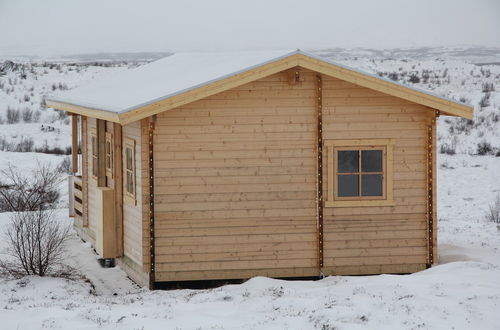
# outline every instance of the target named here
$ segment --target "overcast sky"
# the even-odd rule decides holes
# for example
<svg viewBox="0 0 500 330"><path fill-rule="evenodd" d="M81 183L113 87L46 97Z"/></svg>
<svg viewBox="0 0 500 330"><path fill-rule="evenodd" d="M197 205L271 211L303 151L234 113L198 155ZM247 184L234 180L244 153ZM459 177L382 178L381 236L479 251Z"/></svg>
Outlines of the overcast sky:
<svg viewBox="0 0 500 330"><path fill-rule="evenodd" d="M174 51L288 48L316 49L340 47L363 47L386 48L400 47L473 45L500 46L500 0L363 0L344 1L294 0L281 1L265 0L206 0L202 1L182 0L147 1L111 0L0 0L0 55L48 55L105 52Z"/></svg>

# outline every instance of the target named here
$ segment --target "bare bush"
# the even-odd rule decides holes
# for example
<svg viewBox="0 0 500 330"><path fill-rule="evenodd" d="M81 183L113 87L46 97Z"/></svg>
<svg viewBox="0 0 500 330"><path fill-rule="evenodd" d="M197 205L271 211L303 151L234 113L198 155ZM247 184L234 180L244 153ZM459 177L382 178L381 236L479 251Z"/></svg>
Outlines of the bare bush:
<svg viewBox="0 0 500 330"><path fill-rule="evenodd" d="M6 169L1 172L5 179L4 182L0 182L0 212L9 212L32 211L52 209L57 205L60 195L58 186L61 181L61 174L58 170L47 164L38 164L37 168L30 173L24 173L10 165Z"/></svg>
<svg viewBox="0 0 500 330"><path fill-rule="evenodd" d="M27 108L25 108L22 113L22 117L24 122L27 123L29 123L33 121L33 111L31 109Z"/></svg>
<svg viewBox="0 0 500 330"><path fill-rule="evenodd" d="M495 91L495 87L493 83L491 82L486 82L482 84L482 91L486 93L489 92Z"/></svg>
<svg viewBox="0 0 500 330"><path fill-rule="evenodd" d="M15 109L8 107L7 109L6 116L6 120L8 124L14 124L19 122L20 120L20 111L19 109Z"/></svg>
<svg viewBox="0 0 500 330"><path fill-rule="evenodd" d="M440 146L440 153L442 154L455 155L456 153L456 139L454 139L449 143L442 143Z"/></svg>
<svg viewBox="0 0 500 330"><path fill-rule="evenodd" d="M16 146L14 150L16 152L32 152L34 148L34 143L35 145L33 138L29 137L25 137L23 136L21 140Z"/></svg>
<svg viewBox="0 0 500 330"><path fill-rule="evenodd" d="M398 81L399 80L399 76L398 73L394 72L388 74L388 78L394 81Z"/></svg>
<svg viewBox="0 0 500 330"><path fill-rule="evenodd" d="M479 103L479 105L482 109L483 108L490 106L490 92L488 92L484 94L484 95L481 99Z"/></svg>
<svg viewBox="0 0 500 330"><path fill-rule="evenodd" d="M498 229L500 230L500 195L497 195L495 200L489 207L488 211L485 216L486 220L492 222L496 224Z"/></svg>
<svg viewBox="0 0 500 330"><path fill-rule="evenodd" d="M477 154L480 155L484 155L493 154L493 148L490 143L484 140L480 142L479 141L477 148Z"/></svg>
<svg viewBox="0 0 500 330"><path fill-rule="evenodd" d="M459 100L461 103L468 104L470 103L470 99L469 99L465 96L460 96Z"/></svg>
<svg viewBox="0 0 500 330"><path fill-rule="evenodd" d="M60 120L63 120L69 117L68 113L65 111L55 110L58 116L59 121Z"/></svg>
<svg viewBox="0 0 500 330"><path fill-rule="evenodd" d="M0 272L13 276L35 275L42 276L52 275L59 276L68 274L68 267L63 264L65 257L65 244L69 237L69 227L60 225L53 216L52 210L40 210L25 212L16 212L11 217L11 222L5 233L7 245L6 252L8 259L0 261Z"/></svg>
<svg viewBox="0 0 500 330"><path fill-rule="evenodd" d="M57 147L51 147L46 144L45 144L41 147L39 147L35 148L35 152L48 154L63 155L67 155L71 154L71 147L69 146L65 148L64 149L56 146Z"/></svg>
<svg viewBox="0 0 500 330"><path fill-rule="evenodd" d="M57 170L61 173L71 174L71 170L72 164L71 157L67 156L63 158L63 160L59 164L57 168Z"/></svg>
<svg viewBox="0 0 500 330"><path fill-rule="evenodd" d="M39 122L41 117L41 111L37 110L38 111L34 112L33 121L35 122Z"/></svg>
<svg viewBox="0 0 500 330"><path fill-rule="evenodd" d="M464 118L456 118L449 127L449 132L452 134L458 134L465 133L466 135L470 134L471 130L474 126L474 122L471 120Z"/></svg>
<svg viewBox="0 0 500 330"><path fill-rule="evenodd" d="M409 82L416 84L414 83L420 83L420 77L419 79L418 75L414 74L411 74L409 80Z"/></svg>
<svg viewBox="0 0 500 330"><path fill-rule="evenodd" d="M10 151L12 148L12 143L8 141L5 137L1 136L0 137L0 150L3 151Z"/></svg>

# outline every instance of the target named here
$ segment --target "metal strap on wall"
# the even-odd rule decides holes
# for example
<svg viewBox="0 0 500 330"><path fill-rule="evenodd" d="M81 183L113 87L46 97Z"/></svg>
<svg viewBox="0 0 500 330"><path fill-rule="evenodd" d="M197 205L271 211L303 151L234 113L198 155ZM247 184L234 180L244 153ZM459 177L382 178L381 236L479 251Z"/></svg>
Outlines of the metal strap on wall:
<svg viewBox="0 0 500 330"><path fill-rule="evenodd" d="M322 79L321 75L316 75L317 103L317 149L318 154L317 165L317 173L318 177L317 184L317 210L318 214L317 217L318 221L317 225L318 231L318 255L319 267L322 268L324 263L323 259L323 171L322 167L323 159L323 149L322 126Z"/></svg>
<svg viewBox="0 0 500 330"><path fill-rule="evenodd" d="M434 190L434 172L435 150L434 131L436 124L436 119L439 115L439 113L437 110L435 116L432 120L431 125L428 126L427 139L427 191L428 189L427 217L428 221L427 226L428 257L427 263L427 267L430 267L434 262L434 222L438 220L434 218L434 194L436 193Z"/></svg>
<svg viewBox="0 0 500 330"><path fill-rule="evenodd" d="M154 165L153 140L154 136L155 116L150 119L149 125L148 151L149 159L148 165L149 171L148 170L149 191L149 237L150 253L149 286L152 291L155 287L155 228L154 205Z"/></svg>

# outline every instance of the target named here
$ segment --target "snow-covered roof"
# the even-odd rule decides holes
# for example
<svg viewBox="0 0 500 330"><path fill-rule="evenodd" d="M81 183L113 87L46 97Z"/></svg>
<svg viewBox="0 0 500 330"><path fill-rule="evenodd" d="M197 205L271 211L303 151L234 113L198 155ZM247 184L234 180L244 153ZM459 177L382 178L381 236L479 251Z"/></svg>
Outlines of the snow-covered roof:
<svg viewBox="0 0 500 330"><path fill-rule="evenodd" d="M300 50L283 50L279 51L254 51L190 53L178 53L137 68L116 73L71 90L62 92L51 97L47 101L48 106L71 112L82 113L81 108L87 109L85 115L89 115L88 111L94 110L95 117L125 123L120 118L130 112L136 112L148 106L155 106L155 114L173 107L163 104L173 97L216 83L222 82L226 79L240 76L247 72L256 72L256 70L277 63L281 64L275 68L281 71L298 65L307 67L307 60L311 61L310 65L321 65L326 64L358 76L353 78L356 83L363 86L361 77L368 80L384 82L385 87L383 91L391 95L391 85L395 92L402 89L433 98L436 104L423 104L451 114L469 117L466 112L472 113L472 109L460 103L440 97L429 92L413 88L348 67ZM463 113L450 111L454 107L460 109ZM440 100L444 104L443 108L439 108ZM151 110L142 117L152 115ZM309 67L321 72L319 67ZM202 97L207 94L198 93ZM190 102L196 100L190 97ZM136 116L134 120L141 119ZM243 78L242 83L247 82Z"/></svg>
<svg viewBox="0 0 500 330"><path fill-rule="evenodd" d="M93 81L89 84L59 94L50 98L51 100L118 113L123 113L128 111L209 83L268 62L274 61L295 53L292 51L254 51L248 52L177 53L134 69L116 73L97 81Z"/></svg>

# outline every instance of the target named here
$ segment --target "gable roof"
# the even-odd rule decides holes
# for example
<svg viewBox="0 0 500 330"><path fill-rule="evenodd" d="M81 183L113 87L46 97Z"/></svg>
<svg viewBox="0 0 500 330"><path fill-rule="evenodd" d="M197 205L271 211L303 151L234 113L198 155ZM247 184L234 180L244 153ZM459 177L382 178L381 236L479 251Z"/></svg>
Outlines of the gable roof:
<svg viewBox="0 0 500 330"><path fill-rule="evenodd" d="M111 75L97 81L92 81L87 85L63 92L47 99L47 105L57 109L115 122L125 124L189 103L290 68L298 66L347 81L351 83L439 110L445 114L459 116L472 119L473 107L419 89L403 85L371 74L359 71L300 50L295 51L267 51L208 53L178 53L140 67Z"/></svg>

